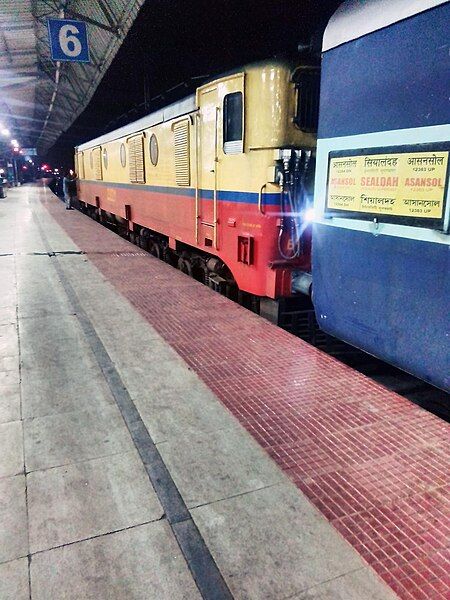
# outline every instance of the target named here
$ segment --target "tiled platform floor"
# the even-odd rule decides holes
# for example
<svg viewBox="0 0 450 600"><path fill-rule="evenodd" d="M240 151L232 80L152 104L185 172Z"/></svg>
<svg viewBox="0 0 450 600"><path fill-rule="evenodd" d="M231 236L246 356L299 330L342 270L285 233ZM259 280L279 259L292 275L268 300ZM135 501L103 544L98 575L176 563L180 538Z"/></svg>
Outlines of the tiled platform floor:
<svg viewBox="0 0 450 600"><path fill-rule="evenodd" d="M61 203L48 193L40 192L43 205L99 270L183 358L310 499L402 599L450 599L449 498L450 454L448 425L404 399L255 315L221 297L188 277L147 255L81 214L65 212Z"/></svg>

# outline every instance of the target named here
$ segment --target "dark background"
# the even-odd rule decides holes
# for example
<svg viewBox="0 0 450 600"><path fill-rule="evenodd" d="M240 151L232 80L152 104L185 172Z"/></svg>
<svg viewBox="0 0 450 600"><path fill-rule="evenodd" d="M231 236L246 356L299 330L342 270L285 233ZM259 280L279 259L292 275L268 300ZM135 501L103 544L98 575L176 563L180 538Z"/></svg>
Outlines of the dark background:
<svg viewBox="0 0 450 600"><path fill-rule="evenodd" d="M185 0L147 0L88 106L82 114L48 152L44 160L55 166L68 165L72 162L74 146L134 120L164 105L188 95L207 77L256 60L277 56L298 56L298 44L309 45L312 41L317 59L320 53L321 37L328 20L342 0L194 0L190 3Z"/></svg>

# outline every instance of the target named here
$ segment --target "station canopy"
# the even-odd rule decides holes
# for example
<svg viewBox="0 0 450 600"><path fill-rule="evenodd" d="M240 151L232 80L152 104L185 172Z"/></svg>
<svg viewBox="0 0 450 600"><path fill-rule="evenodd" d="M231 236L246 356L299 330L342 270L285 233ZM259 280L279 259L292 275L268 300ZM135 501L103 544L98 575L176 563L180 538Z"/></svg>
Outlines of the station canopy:
<svg viewBox="0 0 450 600"><path fill-rule="evenodd" d="M37 147L40 153L45 153L86 107L134 21L144 0L68 0L64 2L53 0L0 0L0 122L18 138L22 146ZM90 63L65 62L55 62L51 58L47 20L53 18L64 18L87 22L89 45Z"/></svg>

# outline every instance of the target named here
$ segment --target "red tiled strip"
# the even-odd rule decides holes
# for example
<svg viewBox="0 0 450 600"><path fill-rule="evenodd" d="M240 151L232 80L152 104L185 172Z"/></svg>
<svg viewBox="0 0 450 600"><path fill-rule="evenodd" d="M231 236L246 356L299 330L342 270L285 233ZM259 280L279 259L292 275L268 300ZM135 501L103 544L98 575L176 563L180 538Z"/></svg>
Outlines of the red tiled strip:
<svg viewBox="0 0 450 600"><path fill-rule="evenodd" d="M403 600L450 600L449 426L443 421L295 337L224 298L172 268L149 256L81 214L66 214L60 202L52 198L42 202L54 218L104 275L132 304L197 373L230 411L288 474L300 489Z"/></svg>

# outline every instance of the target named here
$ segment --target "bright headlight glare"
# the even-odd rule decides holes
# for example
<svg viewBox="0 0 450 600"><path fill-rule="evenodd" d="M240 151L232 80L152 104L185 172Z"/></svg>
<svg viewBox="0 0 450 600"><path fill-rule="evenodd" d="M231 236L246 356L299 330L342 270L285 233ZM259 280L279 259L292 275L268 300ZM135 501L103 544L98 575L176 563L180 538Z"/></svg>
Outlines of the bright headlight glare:
<svg viewBox="0 0 450 600"><path fill-rule="evenodd" d="M314 208L308 208L303 214L303 218L304 222L312 223L315 219L315 213Z"/></svg>

